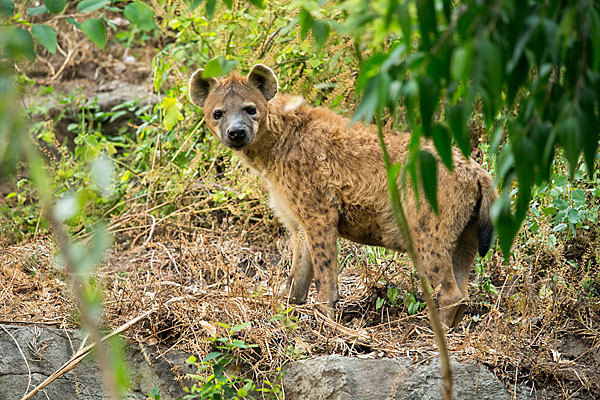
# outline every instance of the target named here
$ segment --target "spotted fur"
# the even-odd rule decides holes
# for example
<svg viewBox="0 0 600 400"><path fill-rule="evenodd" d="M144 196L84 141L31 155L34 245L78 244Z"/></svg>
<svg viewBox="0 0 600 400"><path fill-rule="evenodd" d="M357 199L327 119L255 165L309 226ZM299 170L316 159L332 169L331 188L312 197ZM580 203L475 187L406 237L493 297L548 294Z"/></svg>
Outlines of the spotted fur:
<svg viewBox="0 0 600 400"><path fill-rule="evenodd" d="M388 194L387 177L378 140L376 127L359 123L350 124L349 120L327 109L298 102L296 97L277 93L276 75L267 67L257 64L247 77L234 73L222 79L203 79L201 69L190 80L190 97L196 105L203 108L208 128L264 181L270 194L272 208L291 233L294 246L292 265L288 281L290 300L295 303L305 303L310 285L314 277L318 301L327 306L330 313L338 299L337 236L361 243L402 251L406 244L393 216ZM406 186L402 201L415 249L434 288L438 288L438 304L443 322L448 326L456 326L462 317L468 300L468 279L476 253L485 254L490 246L491 227L489 215L490 207L497 195L490 176L482 167L453 149L453 173L442 167L438 168L438 217L421 195L417 201L410 184ZM224 122L225 116L215 121L212 110L223 110L225 115L239 113L249 103L257 109L246 134L252 138L242 146L232 145L226 137L231 126ZM385 137L392 162L403 162L406 157L410 134L386 130ZM435 154L433 144L424 140L421 147Z"/></svg>

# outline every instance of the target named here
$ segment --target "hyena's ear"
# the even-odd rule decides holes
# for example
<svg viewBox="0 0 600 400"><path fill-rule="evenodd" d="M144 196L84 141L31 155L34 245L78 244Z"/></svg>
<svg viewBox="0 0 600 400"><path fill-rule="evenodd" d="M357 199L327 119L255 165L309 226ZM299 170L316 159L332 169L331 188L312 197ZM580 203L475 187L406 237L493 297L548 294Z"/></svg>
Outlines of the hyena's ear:
<svg viewBox="0 0 600 400"><path fill-rule="evenodd" d="M190 80L189 87L189 95L192 103L198 107L203 107L205 101L211 89L216 85L217 81L215 78L207 78L209 79L202 78L203 69L198 69L192 76Z"/></svg>
<svg viewBox="0 0 600 400"><path fill-rule="evenodd" d="M273 98L276 94L278 89L278 82L276 77L273 71L268 67L262 64L256 64L252 69L248 75L248 81L253 85L260 90L266 99L269 100Z"/></svg>

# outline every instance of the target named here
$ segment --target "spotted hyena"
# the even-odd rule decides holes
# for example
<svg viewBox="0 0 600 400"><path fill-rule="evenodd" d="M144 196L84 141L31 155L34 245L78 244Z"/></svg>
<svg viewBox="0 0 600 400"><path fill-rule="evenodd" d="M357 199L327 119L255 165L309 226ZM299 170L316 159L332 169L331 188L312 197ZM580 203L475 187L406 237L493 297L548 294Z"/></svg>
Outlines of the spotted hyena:
<svg viewBox="0 0 600 400"><path fill-rule="evenodd" d="M258 63L246 77L234 72L224 78L202 78L202 70L195 71L190 82L190 97L195 105L203 108L206 124L213 134L247 164L267 185L273 210L292 234L294 250L288 285L290 300L294 303L304 303L314 276L318 299L330 313L338 298L337 236L356 242L398 250L405 248L406 242L394 219L388 193L387 177L375 125L349 124L347 119L327 109L299 103L296 97L278 93L278 82L273 70ZM477 251L483 256L489 250L492 230L489 215L490 206L496 197L489 174L473 160L466 159L454 148L453 153L454 172L439 167L438 192L439 215L435 214L421 195L418 202L408 184L402 200L415 250L434 288L439 288L438 299L442 321L448 326L456 326L462 317L468 297L468 276ZM410 135L386 129L385 136L392 162L402 162L406 157ZM432 143L424 140L421 147L435 153Z"/></svg>

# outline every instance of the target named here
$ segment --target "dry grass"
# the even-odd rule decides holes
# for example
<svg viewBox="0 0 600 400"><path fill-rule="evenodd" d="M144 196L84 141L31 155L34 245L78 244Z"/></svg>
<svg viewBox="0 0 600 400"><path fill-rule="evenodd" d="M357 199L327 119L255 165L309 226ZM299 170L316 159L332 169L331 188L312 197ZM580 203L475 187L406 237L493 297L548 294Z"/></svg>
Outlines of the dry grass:
<svg viewBox="0 0 600 400"><path fill-rule="evenodd" d="M212 349L208 338L227 334L219 322L230 326L251 321L253 326L239 333L241 339L260 346L242 353L243 361L259 380L273 373L276 367L300 357L334 353L346 355L370 354L375 357L411 356L416 360L427 359L435 354L435 342L424 313L409 317L404 307L375 309L376 298L386 296L382 279L404 291L412 291L411 269L404 256L384 257L368 262L367 249L345 242L341 243L343 268L340 278L342 299L338 307L338 321L333 323L316 314L312 303L298 307L285 317L281 312L287 309L284 285L290 258L285 235L259 199L231 200L219 206L211 205L205 188L197 186L181 196L179 205L171 216L159 222L138 211L123 214L111 222L118 241L97 273L105 295L105 324L114 328L154 307L159 310L125 333L129 339L204 356ZM517 382L562 391L565 397L577 391L579 395L594 397L600 394L600 325L598 297L586 297L581 283L591 278L598 284L598 234L591 232L551 252L534 243L518 249L507 267L496 253L486 263L500 294L493 296L480 290L481 286L474 282L471 309L459 329L448 336L450 352L459 359L475 359L488 365L510 386ZM46 238L7 248L0 257L0 320L6 322L48 323L71 327L77 325L77 311L70 295L68 279L53 261L54 244ZM581 261L579 269L566 262L565 254L574 255ZM243 206L247 209L244 214L230 212ZM186 299L166 305L167 301L178 297Z"/></svg>

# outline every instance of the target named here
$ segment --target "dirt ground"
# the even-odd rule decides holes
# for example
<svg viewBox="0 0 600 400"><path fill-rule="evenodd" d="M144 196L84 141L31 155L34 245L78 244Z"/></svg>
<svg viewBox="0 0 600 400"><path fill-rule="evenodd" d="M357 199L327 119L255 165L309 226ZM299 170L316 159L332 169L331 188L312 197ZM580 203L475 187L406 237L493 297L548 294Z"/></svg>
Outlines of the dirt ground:
<svg viewBox="0 0 600 400"><path fill-rule="evenodd" d="M104 293L104 322L112 330L153 309L149 315L124 333L128 339L187 351L201 357L212 350L207 338L226 335L221 323L231 326L251 321L253 326L238 333L239 338L260 346L242 354L246 367L258 378L270 376L276 367L300 357L334 353L345 355L371 354L377 357L407 356L424 361L435 355L435 341L424 311L409 316L405 305L377 307L377 298L385 298L388 287L398 287L400 299L417 288L411 264L404 255L388 255L344 241L340 243L340 301L335 322L320 317L313 306L314 288L307 305L294 307L291 313L285 299L284 286L291 259L286 234L271 214L256 179L248 178L258 194L252 199L231 200L216 208L207 197L209 181L190 186L182 196L178 210L159 222L140 209L112 217L108 229L114 234L115 244L96 274ZM498 251L482 261L487 273L479 278L473 272L470 307L461 325L447 337L451 354L458 359L474 359L491 367L510 389L519 382L535 389L550 388L567 398L576 394L584 398L600 398L600 299L584 295L580 285L587 278L598 281L600 234L592 230L553 250L523 244L506 263ZM70 327L79 326L79 313L71 292L71 279L55 260L56 248L51 238L40 235L25 242L3 246L0 256L0 322L40 324ZM61 54L45 61L25 72L40 85L53 84L57 90L76 81L91 94L106 81L115 79L145 86L150 79L152 51L139 50L134 69L127 66L128 55L118 48L100 52L74 42ZM497 295L483 289L486 278L497 288ZM575 269L567 261L575 258L588 267ZM525 244L529 236L525 231L517 240Z"/></svg>

